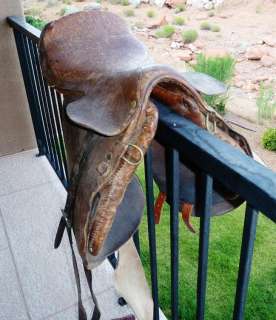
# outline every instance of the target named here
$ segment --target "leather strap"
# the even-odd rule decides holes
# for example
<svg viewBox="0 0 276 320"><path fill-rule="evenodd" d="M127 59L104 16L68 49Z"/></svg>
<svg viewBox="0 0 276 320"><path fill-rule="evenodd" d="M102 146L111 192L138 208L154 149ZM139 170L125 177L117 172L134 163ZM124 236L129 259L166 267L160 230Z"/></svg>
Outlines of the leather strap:
<svg viewBox="0 0 276 320"><path fill-rule="evenodd" d="M78 268L77 263L76 257L74 251L72 237L72 232L71 228L66 227L71 250L72 255L72 259L74 272L77 288L78 302L78 312L79 320L87 320L87 317L85 309L82 302L81 291L81 286L79 272ZM94 320L93 317L92 320Z"/></svg>

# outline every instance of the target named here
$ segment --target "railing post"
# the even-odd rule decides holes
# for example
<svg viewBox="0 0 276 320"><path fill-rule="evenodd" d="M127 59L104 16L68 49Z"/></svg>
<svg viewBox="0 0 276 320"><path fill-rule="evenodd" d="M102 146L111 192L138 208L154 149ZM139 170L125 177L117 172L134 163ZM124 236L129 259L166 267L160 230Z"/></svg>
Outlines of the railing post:
<svg viewBox="0 0 276 320"><path fill-rule="evenodd" d="M236 292L235 303L233 316L233 320L244 320L244 315L246 300L248 290L250 274L253 255L255 237L256 235L256 229L258 218L258 212L254 209L247 203L246 209L244 225L242 242L241 249L240 261Z"/></svg>
<svg viewBox="0 0 276 320"><path fill-rule="evenodd" d="M157 263L156 240L155 230L154 213L154 195L153 184L152 161L152 151L150 147L145 157L145 172L146 194L147 209L148 229L149 245L150 255L151 277L152 289L152 293L154 305L154 315L153 320L159 320L158 284L157 267Z"/></svg>
<svg viewBox="0 0 276 320"><path fill-rule="evenodd" d="M197 190L196 209L200 216L200 228L199 251L198 268L197 291L197 309L196 320L203 320L205 316L205 310L206 290L207 282L208 260L209 239L210 223L210 218L212 206L212 200L213 180L208 174L200 173L199 180L197 184Z"/></svg>
<svg viewBox="0 0 276 320"><path fill-rule="evenodd" d="M166 149L166 175L167 187L166 185L168 199L170 204L170 235L171 257L171 302L172 320L178 320L179 284L179 199L179 155L177 151L172 149Z"/></svg>

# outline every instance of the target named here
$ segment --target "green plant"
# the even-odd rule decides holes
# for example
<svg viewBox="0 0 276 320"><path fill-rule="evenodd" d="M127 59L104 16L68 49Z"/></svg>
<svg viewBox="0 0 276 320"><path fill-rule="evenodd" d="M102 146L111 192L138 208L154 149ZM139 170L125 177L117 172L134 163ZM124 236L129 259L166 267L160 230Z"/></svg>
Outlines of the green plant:
<svg viewBox="0 0 276 320"><path fill-rule="evenodd" d="M40 30L42 30L46 24L47 22L38 18L37 18L30 16L26 16L25 18L27 23L31 24L34 27Z"/></svg>
<svg viewBox="0 0 276 320"><path fill-rule="evenodd" d="M272 85L265 87L263 83L261 83L260 86L259 95L258 95L256 103L258 108L258 122L261 123L263 119L264 120L272 120L274 116L276 109L276 96L273 89Z"/></svg>
<svg viewBox="0 0 276 320"><path fill-rule="evenodd" d="M124 11L124 15L127 17L133 17L135 14L133 9L128 9Z"/></svg>
<svg viewBox="0 0 276 320"><path fill-rule="evenodd" d="M200 28L202 30L211 30L211 24L207 21L205 21L201 23Z"/></svg>
<svg viewBox="0 0 276 320"><path fill-rule="evenodd" d="M224 83L229 84L234 74L235 63L235 59L228 55L224 57L207 57L202 54L198 54L196 63L193 67L195 71L207 74ZM207 104L213 107L219 112L223 114L225 113L225 107L228 100L228 94L220 96L212 96L202 95Z"/></svg>
<svg viewBox="0 0 276 320"><path fill-rule="evenodd" d="M121 5L126 6L130 5L129 4L129 0L121 0Z"/></svg>
<svg viewBox="0 0 276 320"><path fill-rule="evenodd" d="M177 4L176 6L175 13L179 13L185 11L186 9L186 8L185 4Z"/></svg>
<svg viewBox="0 0 276 320"><path fill-rule="evenodd" d="M154 10L150 10L147 12L147 16L150 18L156 17L154 16L156 15Z"/></svg>
<svg viewBox="0 0 276 320"><path fill-rule="evenodd" d="M180 16L176 16L174 19L174 24L179 25L184 25L186 23L185 18L184 18Z"/></svg>
<svg viewBox="0 0 276 320"><path fill-rule="evenodd" d="M64 0L62 1L63 3L64 4L68 5L72 4L72 0Z"/></svg>
<svg viewBox="0 0 276 320"><path fill-rule="evenodd" d="M263 12L263 8L262 4L259 4L257 5L255 10L257 14L261 14Z"/></svg>
<svg viewBox="0 0 276 320"><path fill-rule="evenodd" d="M212 25L211 27L211 31L214 32L220 32L220 27L217 25Z"/></svg>
<svg viewBox="0 0 276 320"><path fill-rule="evenodd" d="M276 151L276 128L268 128L264 133L262 137L262 144L264 148L270 151Z"/></svg>
<svg viewBox="0 0 276 320"><path fill-rule="evenodd" d="M175 30L173 26L169 25L166 25L164 26L158 30L157 30L155 34L157 36L155 37L162 38L169 38L174 34Z"/></svg>
<svg viewBox="0 0 276 320"><path fill-rule="evenodd" d="M196 30L192 29L185 31L182 33L182 36L184 43L192 43L198 38L198 34Z"/></svg>

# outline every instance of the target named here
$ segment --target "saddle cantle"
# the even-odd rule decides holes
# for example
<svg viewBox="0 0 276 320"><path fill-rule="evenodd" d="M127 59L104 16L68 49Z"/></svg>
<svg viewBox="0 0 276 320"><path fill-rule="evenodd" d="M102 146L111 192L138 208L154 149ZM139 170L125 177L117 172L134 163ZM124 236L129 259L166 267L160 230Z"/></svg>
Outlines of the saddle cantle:
<svg viewBox="0 0 276 320"><path fill-rule="evenodd" d="M157 127L158 111L151 98L166 103L171 109L202 127L216 132L218 136L243 149L247 154L251 155L250 149L245 139L230 128L216 112L204 103L198 91L205 92L210 90L214 93L223 91L224 87L214 81L206 83L206 75L200 83L196 74L181 74L167 66L154 64L145 46L134 37L121 18L109 12L96 10L68 15L47 25L42 32L40 43L40 54L42 69L48 83L64 95L64 102L61 117L70 176L68 196L62 221L66 221L68 229L73 228L78 248L86 269L93 269L115 250L121 248L122 258L117 268L118 288L133 308L137 318L141 320L151 320L153 312L152 303L140 262L129 240L138 227L142 216L144 204L143 194L137 180L133 176L153 138ZM127 260L127 256L137 272L133 277L129 278L121 272L120 264ZM134 299L133 295L140 287L142 299Z"/></svg>

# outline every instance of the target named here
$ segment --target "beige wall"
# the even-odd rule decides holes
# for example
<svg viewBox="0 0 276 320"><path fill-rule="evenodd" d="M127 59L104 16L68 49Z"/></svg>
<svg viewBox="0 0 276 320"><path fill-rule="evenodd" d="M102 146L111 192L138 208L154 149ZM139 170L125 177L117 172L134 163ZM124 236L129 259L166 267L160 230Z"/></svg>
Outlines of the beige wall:
<svg viewBox="0 0 276 320"><path fill-rule="evenodd" d="M18 152L35 147L36 145L32 126L22 77L18 59L12 30L8 26L6 22L6 17L10 15L23 15L21 0L0 0L0 156L1 156Z"/></svg>

